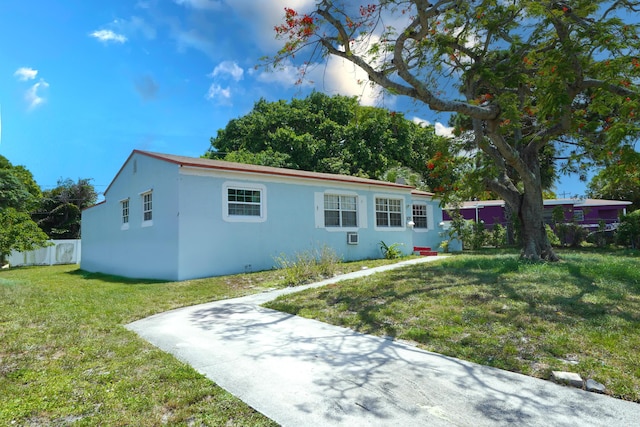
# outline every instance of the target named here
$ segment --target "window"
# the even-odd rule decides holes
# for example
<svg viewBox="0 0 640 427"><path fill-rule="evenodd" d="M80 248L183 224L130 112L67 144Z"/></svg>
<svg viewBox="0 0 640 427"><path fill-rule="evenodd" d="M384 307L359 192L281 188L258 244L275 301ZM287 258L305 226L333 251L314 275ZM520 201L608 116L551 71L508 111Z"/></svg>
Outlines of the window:
<svg viewBox="0 0 640 427"><path fill-rule="evenodd" d="M150 191L142 194L143 202L143 221L145 222L150 221L153 219L152 214L152 192Z"/></svg>
<svg viewBox="0 0 640 427"><path fill-rule="evenodd" d="M122 226L127 225L128 225L129 221L129 199L126 199L121 201Z"/></svg>
<svg viewBox="0 0 640 427"><path fill-rule="evenodd" d="M251 184L235 182L228 182L223 185L223 201L222 212L224 220L230 222L262 222L266 220L266 187L261 184Z"/></svg>
<svg viewBox="0 0 640 427"><path fill-rule="evenodd" d="M357 219L358 215L357 210L357 196L344 195L324 194L324 223L325 227L357 227Z"/></svg>
<svg viewBox="0 0 640 427"><path fill-rule="evenodd" d="M376 198L375 204L376 226L381 227L402 227L402 200L400 199Z"/></svg>
<svg viewBox="0 0 640 427"><path fill-rule="evenodd" d="M428 228L427 213L427 206L420 204L413 204L413 216L414 228L424 229Z"/></svg>
<svg viewBox="0 0 640 427"><path fill-rule="evenodd" d="M573 220L577 222L583 222L584 220L584 211L582 210L574 210L573 213Z"/></svg>
<svg viewBox="0 0 640 427"><path fill-rule="evenodd" d="M228 215L251 216L261 216L261 192L258 190L228 188Z"/></svg>

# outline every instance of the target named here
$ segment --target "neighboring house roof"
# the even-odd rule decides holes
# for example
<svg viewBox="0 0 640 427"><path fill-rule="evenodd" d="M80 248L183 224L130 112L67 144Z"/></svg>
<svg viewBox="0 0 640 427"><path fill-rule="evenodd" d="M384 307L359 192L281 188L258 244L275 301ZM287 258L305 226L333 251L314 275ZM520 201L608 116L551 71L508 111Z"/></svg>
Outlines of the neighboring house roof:
<svg viewBox="0 0 640 427"><path fill-rule="evenodd" d="M575 207L585 207L608 206L624 206L631 205L633 202L627 201L596 199L574 199L568 198L566 199L548 199L543 201L544 206L565 205L572 205ZM492 206L504 206L505 202L502 200L488 200L484 201L464 201L460 207L463 209L468 208L476 209L476 207L480 208ZM454 206L448 206L444 209L454 209Z"/></svg>
<svg viewBox="0 0 640 427"><path fill-rule="evenodd" d="M229 171L278 176L306 179L310 179L357 184L386 187L413 189L413 187L407 185L352 176L315 172L248 164L236 163L219 160L200 158L196 158L138 150L132 152L105 191L105 196L113 184L122 171L125 165L134 154L138 154L186 167L190 167L224 171ZM434 195L431 193L423 192L423 195Z"/></svg>

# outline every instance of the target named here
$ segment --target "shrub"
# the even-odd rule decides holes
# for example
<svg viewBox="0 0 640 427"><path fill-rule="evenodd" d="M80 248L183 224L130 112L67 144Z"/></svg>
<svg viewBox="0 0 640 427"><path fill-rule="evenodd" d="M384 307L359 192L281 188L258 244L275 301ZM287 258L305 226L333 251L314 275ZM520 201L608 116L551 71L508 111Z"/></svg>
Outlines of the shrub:
<svg viewBox="0 0 640 427"><path fill-rule="evenodd" d="M388 246L384 241L380 241L379 245L383 255L387 259L396 259L403 255L399 248L400 244L398 243L394 243Z"/></svg>
<svg viewBox="0 0 640 427"><path fill-rule="evenodd" d="M290 286L298 285L309 282L315 279L319 279L334 276L337 266L342 260L330 247L324 245L320 249L316 248L308 251L300 252L294 254L293 258L289 258L287 255L283 254L275 258L276 268L283 270L283 283Z"/></svg>
<svg viewBox="0 0 640 427"><path fill-rule="evenodd" d="M556 247L561 245L560 239L558 237L555 233L554 231L549 224L545 224L545 229L547 237L551 245Z"/></svg>
<svg viewBox="0 0 640 427"><path fill-rule="evenodd" d="M503 246L506 242L506 229L500 224L495 223L493 227L489 240L491 245L497 248Z"/></svg>
<svg viewBox="0 0 640 427"><path fill-rule="evenodd" d="M631 249L636 249L640 248L640 209L622 217L617 233L617 239L619 244L633 248Z"/></svg>
<svg viewBox="0 0 640 427"><path fill-rule="evenodd" d="M558 224L556 227L557 234L559 238L562 245L565 246L577 247L586 240L589 231L577 224L571 223L565 223L563 224Z"/></svg>

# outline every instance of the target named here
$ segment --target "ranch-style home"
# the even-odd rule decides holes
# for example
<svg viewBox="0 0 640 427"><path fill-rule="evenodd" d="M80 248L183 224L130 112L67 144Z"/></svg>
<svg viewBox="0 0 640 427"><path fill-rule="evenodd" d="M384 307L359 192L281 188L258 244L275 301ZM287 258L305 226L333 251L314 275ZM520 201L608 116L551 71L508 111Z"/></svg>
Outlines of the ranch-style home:
<svg viewBox="0 0 640 427"><path fill-rule="evenodd" d="M380 241L390 245L396 243L405 254L439 247L441 239L437 226L442 220L442 211L431 193L423 192L406 185L356 177L235 163L134 150L105 191L105 200L82 212L82 253L81 266L83 270L131 277L170 280L181 280L271 269L276 263L276 258L328 247L345 260L381 258Z"/></svg>

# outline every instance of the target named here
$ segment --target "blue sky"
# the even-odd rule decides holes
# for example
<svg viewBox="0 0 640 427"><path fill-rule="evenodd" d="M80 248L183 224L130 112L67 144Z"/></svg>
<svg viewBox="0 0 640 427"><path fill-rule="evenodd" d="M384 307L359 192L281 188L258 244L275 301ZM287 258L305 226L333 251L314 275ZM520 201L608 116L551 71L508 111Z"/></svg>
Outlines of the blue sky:
<svg viewBox="0 0 640 427"><path fill-rule="evenodd" d="M309 0L3 0L0 9L0 100L1 133L0 153L14 164L27 166L43 189L53 188L59 178L92 178L98 192L104 191L132 150L138 149L198 157L206 152L211 138L232 119L246 114L261 97L269 101L306 96L312 89L328 93L360 96L363 104L383 107L405 113L406 117L435 123L443 132L447 117L419 108L409 100L387 96L380 97L369 88L358 86L361 71L336 59L315 68L311 83L296 86L297 75L294 66L273 74L256 68L262 56L274 54L280 46L272 27L282 22L285 6L304 11L314 4ZM582 194L585 186L576 179L566 178L557 187L557 193Z"/></svg>

